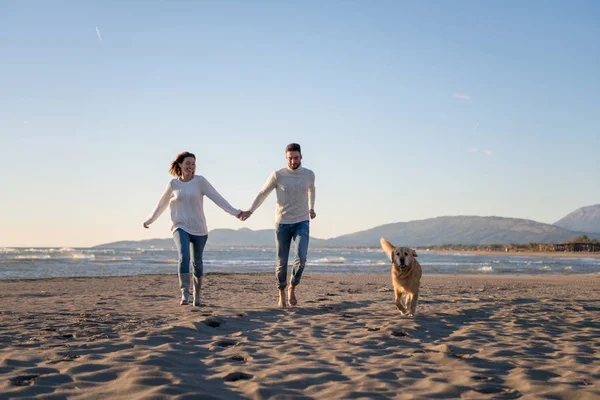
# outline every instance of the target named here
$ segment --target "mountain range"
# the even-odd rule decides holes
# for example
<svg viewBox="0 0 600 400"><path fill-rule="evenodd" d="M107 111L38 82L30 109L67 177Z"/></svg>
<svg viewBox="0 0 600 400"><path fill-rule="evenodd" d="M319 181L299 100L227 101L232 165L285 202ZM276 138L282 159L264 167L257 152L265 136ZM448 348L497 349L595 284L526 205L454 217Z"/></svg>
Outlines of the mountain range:
<svg viewBox="0 0 600 400"><path fill-rule="evenodd" d="M425 246L459 244L477 245L492 244L561 243L579 236L587 236L591 239L600 239L600 204L579 208L553 224L547 224L525 219L497 217L465 216L446 216L406 222L399 222L382 225L366 230L327 239L311 238L310 242L312 247L361 246L375 247L379 245L379 238L384 237L392 243L410 246ZM274 246L274 233L272 229L256 230L242 228L237 230L227 229L216 229L209 232L209 246ZM100 245L95 248L174 248L173 240L169 238L135 241L119 241Z"/></svg>
<svg viewBox="0 0 600 400"><path fill-rule="evenodd" d="M574 211L558 221L553 224L566 229L592 233L596 233L600 232L600 204L590 206L582 207Z"/></svg>

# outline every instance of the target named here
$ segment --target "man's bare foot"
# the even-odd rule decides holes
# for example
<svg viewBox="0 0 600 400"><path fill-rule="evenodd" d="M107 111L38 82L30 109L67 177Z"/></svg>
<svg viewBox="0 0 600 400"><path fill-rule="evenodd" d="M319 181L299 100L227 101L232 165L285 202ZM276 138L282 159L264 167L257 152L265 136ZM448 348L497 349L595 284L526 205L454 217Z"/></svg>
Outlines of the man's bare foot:
<svg viewBox="0 0 600 400"><path fill-rule="evenodd" d="M280 289L279 292L279 298L278 307L281 308L286 308L287 306L286 302L285 289Z"/></svg>
<svg viewBox="0 0 600 400"><path fill-rule="evenodd" d="M289 304L293 306L297 305L297 300L295 294L295 287L291 285L290 284L288 291L288 298Z"/></svg>

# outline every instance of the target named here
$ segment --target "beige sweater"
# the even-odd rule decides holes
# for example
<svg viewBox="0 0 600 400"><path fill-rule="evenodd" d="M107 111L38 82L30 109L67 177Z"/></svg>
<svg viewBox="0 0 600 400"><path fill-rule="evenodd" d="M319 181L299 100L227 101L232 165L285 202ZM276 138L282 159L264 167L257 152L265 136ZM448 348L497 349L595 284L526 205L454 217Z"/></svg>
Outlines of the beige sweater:
<svg viewBox="0 0 600 400"><path fill-rule="evenodd" d="M208 234L208 230L204 213L203 204L204 195L206 196L226 212L234 216L240 213L240 210L232 207L214 188L203 176L195 175L192 180L185 182L175 179L171 180L168 185L159 202L146 223L148 225L152 224L170 205L172 223L171 230L174 231L179 228L190 234L202 236Z"/></svg>
<svg viewBox="0 0 600 400"><path fill-rule="evenodd" d="M296 171L286 167L273 172L270 176L262 189L253 201L250 211L254 212L265 200L274 189L276 190L277 200L275 222L283 224L290 224L309 220L309 210L314 209L316 189L315 188L315 174L310 170L300 166Z"/></svg>

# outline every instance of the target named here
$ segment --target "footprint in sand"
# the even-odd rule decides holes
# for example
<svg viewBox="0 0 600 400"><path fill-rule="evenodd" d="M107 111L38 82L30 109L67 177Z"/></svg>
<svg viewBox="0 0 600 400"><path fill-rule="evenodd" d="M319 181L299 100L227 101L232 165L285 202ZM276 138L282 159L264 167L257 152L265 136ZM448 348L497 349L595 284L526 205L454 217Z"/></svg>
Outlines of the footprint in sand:
<svg viewBox="0 0 600 400"><path fill-rule="evenodd" d="M519 398L523 395L517 390L512 390L507 388L500 385L492 384L484 384L473 388L474 391L479 393L486 394L495 394L494 399L514 399Z"/></svg>
<svg viewBox="0 0 600 400"><path fill-rule="evenodd" d="M224 377L223 378L224 380L230 382L234 382L240 380L248 380L253 378L253 375L246 373L238 371L237 372L233 372L228 374Z"/></svg>
<svg viewBox="0 0 600 400"><path fill-rule="evenodd" d="M41 375L37 374L31 374L29 375L23 375L15 377L10 379L11 385L16 386L29 386Z"/></svg>
<svg viewBox="0 0 600 400"><path fill-rule="evenodd" d="M215 345L219 347L228 347L235 346L239 343L237 341L229 339L222 339L216 342L215 341Z"/></svg>
<svg viewBox="0 0 600 400"><path fill-rule="evenodd" d="M212 328L216 328L222 325L223 324L223 320L220 319L215 317L209 317L202 321L205 325L206 325Z"/></svg>
<svg viewBox="0 0 600 400"><path fill-rule="evenodd" d="M408 333L400 329L392 329L391 331L391 335L394 336L399 337L403 337L408 336Z"/></svg>
<svg viewBox="0 0 600 400"><path fill-rule="evenodd" d="M78 358L80 358L80 355L68 354L62 358L53 360L48 362L50 364L54 364L64 362L69 362L73 361Z"/></svg>
<svg viewBox="0 0 600 400"><path fill-rule="evenodd" d="M238 362L245 362L247 358L241 355L234 355L230 357L229 356L229 361L230 360Z"/></svg>

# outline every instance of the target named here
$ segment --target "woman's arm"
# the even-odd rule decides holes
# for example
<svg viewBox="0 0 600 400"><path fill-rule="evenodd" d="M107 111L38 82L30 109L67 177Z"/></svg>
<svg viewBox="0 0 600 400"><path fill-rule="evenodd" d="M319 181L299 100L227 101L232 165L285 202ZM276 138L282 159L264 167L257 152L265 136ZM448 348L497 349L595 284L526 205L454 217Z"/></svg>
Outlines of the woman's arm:
<svg viewBox="0 0 600 400"><path fill-rule="evenodd" d="M203 177L201 177L200 186L201 184L201 192L205 195L218 206L226 212L234 216L239 216L242 210L236 209L227 202L207 180Z"/></svg>
<svg viewBox="0 0 600 400"><path fill-rule="evenodd" d="M160 216L166 209L169 205L170 200L173 195L173 191L172 187L171 182L169 182L165 191L161 197L155 209L150 217L143 224L145 228L148 228L150 224L152 224L155 220L159 218Z"/></svg>

